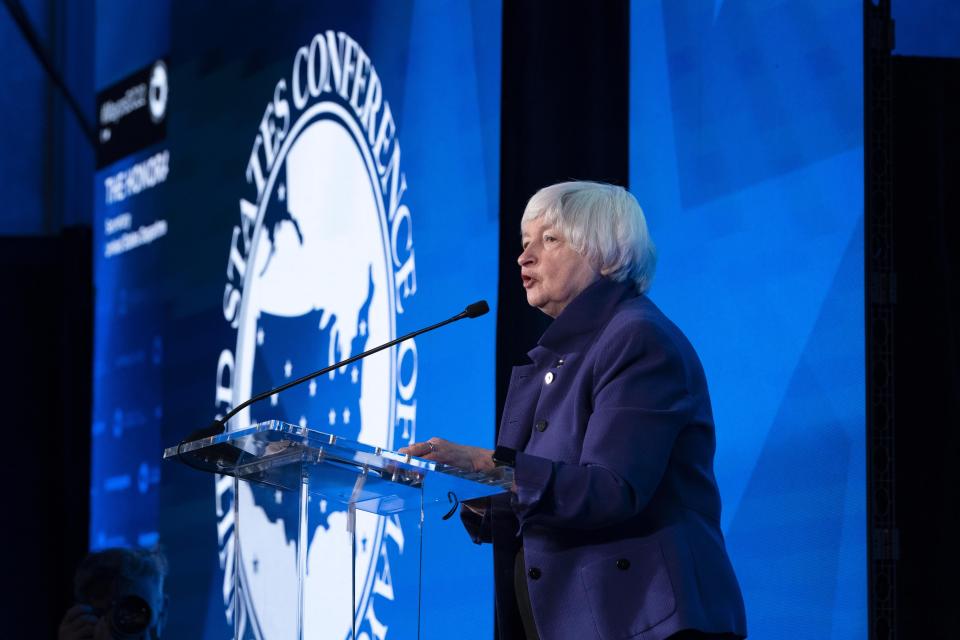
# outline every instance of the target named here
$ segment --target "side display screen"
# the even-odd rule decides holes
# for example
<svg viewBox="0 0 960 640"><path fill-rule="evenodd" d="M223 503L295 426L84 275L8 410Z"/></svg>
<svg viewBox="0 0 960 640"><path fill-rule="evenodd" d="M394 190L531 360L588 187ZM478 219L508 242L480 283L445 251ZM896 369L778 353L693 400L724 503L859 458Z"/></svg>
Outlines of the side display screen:
<svg viewBox="0 0 960 640"><path fill-rule="evenodd" d="M631 5L630 188L645 209L660 258L651 296L688 335L701 356L708 377L717 429L716 471L723 498L722 529L744 593L750 638L866 639L867 631L864 295L864 227L862 2L717 0L712 2L634 0Z"/></svg>

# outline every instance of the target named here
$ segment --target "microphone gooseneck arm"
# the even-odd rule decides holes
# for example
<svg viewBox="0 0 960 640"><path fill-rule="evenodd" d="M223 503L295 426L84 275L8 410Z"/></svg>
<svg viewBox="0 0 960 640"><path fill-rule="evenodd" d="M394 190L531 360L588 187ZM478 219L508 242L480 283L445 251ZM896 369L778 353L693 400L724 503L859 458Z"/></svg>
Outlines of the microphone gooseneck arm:
<svg viewBox="0 0 960 640"><path fill-rule="evenodd" d="M454 322L467 318L476 318L490 311L487 302L482 300L467 306L464 311L452 317L437 323L410 333L336 363L254 396L239 404L231 410L222 418L214 421L211 425L188 436L181 444L205 437L209 437L224 432L226 423L233 417L241 411L252 404L270 397L288 389L352 363L402 342Z"/></svg>

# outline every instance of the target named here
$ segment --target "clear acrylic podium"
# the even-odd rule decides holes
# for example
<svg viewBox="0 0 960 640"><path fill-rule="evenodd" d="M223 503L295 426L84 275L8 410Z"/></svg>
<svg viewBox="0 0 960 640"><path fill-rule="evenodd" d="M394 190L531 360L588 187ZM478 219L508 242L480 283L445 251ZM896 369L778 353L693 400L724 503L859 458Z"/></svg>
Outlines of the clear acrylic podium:
<svg viewBox="0 0 960 640"><path fill-rule="evenodd" d="M421 570L425 529L454 514L458 502L495 495L510 490L513 469L499 468L490 473L471 472L278 421L271 421L165 449L164 459L178 459L196 469L216 474L233 486L232 513L221 520L221 539L232 526L232 544L222 544L221 563L233 579L232 616L235 640L363 639L376 637L385 609L392 617L390 638L423 638L420 607L424 582Z"/></svg>

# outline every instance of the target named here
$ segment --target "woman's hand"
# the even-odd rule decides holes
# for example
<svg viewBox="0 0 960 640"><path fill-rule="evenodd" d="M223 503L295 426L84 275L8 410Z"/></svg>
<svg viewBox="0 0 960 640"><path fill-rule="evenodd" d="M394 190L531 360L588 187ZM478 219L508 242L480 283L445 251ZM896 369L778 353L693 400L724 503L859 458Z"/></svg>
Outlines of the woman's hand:
<svg viewBox="0 0 960 640"><path fill-rule="evenodd" d="M426 441L412 444L397 451L400 453L426 459L471 471L490 471L494 469L494 464L492 458L493 450L458 444L440 438L432 437Z"/></svg>

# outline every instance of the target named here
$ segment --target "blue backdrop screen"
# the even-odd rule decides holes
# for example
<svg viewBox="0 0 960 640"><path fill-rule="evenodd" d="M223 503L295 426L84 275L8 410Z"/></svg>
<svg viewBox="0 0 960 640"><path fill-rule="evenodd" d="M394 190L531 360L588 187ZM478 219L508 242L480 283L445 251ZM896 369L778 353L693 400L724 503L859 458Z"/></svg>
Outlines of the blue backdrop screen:
<svg viewBox="0 0 960 640"><path fill-rule="evenodd" d="M501 5L497 2L236 3L225 16L223 5L175 1L141 7L121 2L99 2L97 70L101 159L96 181L96 311L91 546L162 544L171 559L169 637L223 639L241 618L253 637L266 637L268 601L286 588L272 579L271 568L286 561L290 527L276 527L269 497L256 503L261 551L249 551L248 592L265 594L263 602L238 601L230 555L236 541L229 513L235 498L231 484L160 459L160 452L248 396L458 312L475 299L496 300L497 272ZM394 449L431 435L491 447L494 430L494 314L454 325L296 389L239 415L235 426L273 417ZM492 637L492 582L489 550L472 545L459 523L428 512L430 552L422 560L431 588L423 593L429 628L469 628L476 637ZM401 584L421 560L412 540L416 530L371 536L364 557L381 580L358 632L359 637L411 637L404 626L417 602L386 587ZM323 537L344 515L329 507L312 545L322 551ZM342 638L344 630L315 625L309 638ZM463 344L478 345L467 364L459 355ZM458 585L472 584L467 598Z"/></svg>
<svg viewBox="0 0 960 640"><path fill-rule="evenodd" d="M718 434L716 470L724 502L722 525L745 597L750 635L757 638L865 639L867 626L863 227L862 2L719 0L713 2L634 0L631 6L630 188L645 209L661 257L651 297L683 328L699 351L710 383Z"/></svg>

